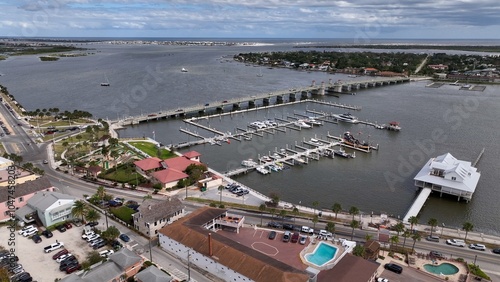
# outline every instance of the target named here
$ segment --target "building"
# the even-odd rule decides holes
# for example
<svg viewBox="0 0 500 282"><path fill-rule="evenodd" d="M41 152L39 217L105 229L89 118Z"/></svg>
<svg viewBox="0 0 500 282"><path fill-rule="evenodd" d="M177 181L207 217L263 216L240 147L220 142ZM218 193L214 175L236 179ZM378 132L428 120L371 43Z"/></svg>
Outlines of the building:
<svg viewBox="0 0 500 282"><path fill-rule="evenodd" d="M28 223L34 222L38 218L43 226L48 227L68 220L73 218L71 212L76 198L72 196L56 192L41 191L35 193L27 202L25 206L16 211L16 217ZM34 215L29 218L28 215Z"/></svg>
<svg viewBox="0 0 500 282"><path fill-rule="evenodd" d="M446 70L448 69L448 65L438 64L436 65L428 65L427 67L434 70Z"/></svg>
<svg viewBox="0 0 500 282"><path fill-rule="evenodd" d="M0 222L6 221L10 219L12 211L16 210L16 216L18 213L19 209L23 208L36 192L44 191L51 192L55 189L50 182L47 177L42 177L37 179L19 184L16 185L13 194L14 195L10 194L12 202L9 202L9 189L7 186L3 187L0 187ZM26 222L27 221L32 222L32 220L28 220L24 215L21 219ZM27 218L30 218L29 214Z"/></svg>
<svg viewBox="0 0 500 282"><path fill-rule="evenodd" d="M166 200L158 203L158 202L150 200L146 200L138 207L138 212L133 214L134 227L147 237L156 237L160 228L177 220L185 215L184 205L182 203L179 199L170 197Z"/></svg>
<svg viewBox="0 0 500 282"><path fill-rule="evenodd" d="M137 274L136 274L135 278L137 282L171 282L173 278L171 276L154 266L149 266L149 267L145 269Z"/></svg>
<svg viewBox="0 0 500 282"><path fill-rule="evenodd" d="M364 258L367 259L372 260L374 261L378 259L380 248L380 243L374 240L368 240L364 245L365 253Z"/></svg>
<svg viewBox="0 0 500 282"><path fill-rule="evenodd" d="M161 184L162 188L170 188L176 186L179 180L187 179L189 176L184 172L189 165L194 164L200 165L200 154L195 151L190 151L180 156L163 160L155 157L149 158L134 162L137 171L146 177L151 179L153 182Z"/></svg>
<svg viewBox="0 0 500 282"><path fill-rule="evenodd" d="M15 185L21 184L27 181L31 181L39 178L41 176L30 171L24 169L20 167L15 166L14 162L6 158L0 157L0 185L0 189L3 189L1 187L7 187L9 184L9 175L12 178L13 175L15 175Z"/></svg>
<svg viewBox="0 0 500 282"><path fill-rule="evenodd" d="M377 271L379 264L353 255L351 254L347 254L331 269L320 272L317 277L317 282L329 282L333 281L338 282L370 282L375 281L378 274Z"/></svg>
<svg viewBox="0 0 500 282"><path fill-rule="evenodd" d="M244 222L244 217L228 214L227 210L205 207L197 210L171 224L164 227L159 231L159 241L162 249L176 257L185 260L189 257L190 263L195 264L200 268L225 281L262 281L285 282L304 282L309 281L310 274L279 261L252 248L242 245L235 241L217 233L216 229L227 228L234 229L236 233Z"/></svg>
<svg viewBox="0 0 500 282"><path fill-rule="evenodd" d="M462 198L467 201L471 200L473 194L479 181L480 175L476 168L472 166L470 162L458 160L449 153L447 153L435 158L431 158L422 168L414 178L415 184L418 188L428 188L441 194L446 194L458 196L458 201Z"/></svg>
<svg viewBox="0 0 500 282"><path fill-rule="evenodd" d="M62 279L61 282L93 282L97 281L104 282L110 282L125 281L124 277L131 277L137 274L141 267L143 262L143 258L127 248L123 248L109 257L108 261L94 268L87 272L82 273L80 276L74 273Z"/></svg>

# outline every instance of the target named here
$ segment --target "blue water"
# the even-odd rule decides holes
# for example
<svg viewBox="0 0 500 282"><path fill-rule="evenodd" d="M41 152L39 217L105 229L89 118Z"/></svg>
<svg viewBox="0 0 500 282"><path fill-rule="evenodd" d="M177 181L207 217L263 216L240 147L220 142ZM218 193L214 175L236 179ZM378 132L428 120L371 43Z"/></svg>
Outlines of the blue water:
<svg viewBox="0 0 500 282"><path fill-rule="evenodd" d="M434 274L441 275L439 274L445 275L449 275L456 274L459 270L455 265L447 263L443 263L439 265L437 265L425 264L424 267L425 270Z"/></svg>
<svg viewBox="0 0 500 282"><path fill-rule="evenodd" d="M305 257L307 261L314 264L318 266L321 266L328 262L334 258L337 251L337 248L329 245L322 242L320 242L314 252L310 254L306 254Z"/></svg>

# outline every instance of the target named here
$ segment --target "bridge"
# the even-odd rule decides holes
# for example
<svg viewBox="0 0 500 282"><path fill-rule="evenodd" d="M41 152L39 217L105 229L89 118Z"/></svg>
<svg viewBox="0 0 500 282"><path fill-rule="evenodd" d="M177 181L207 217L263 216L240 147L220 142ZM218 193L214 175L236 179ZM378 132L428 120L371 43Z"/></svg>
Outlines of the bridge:
<svg viewBox="0 0 500 282"><path fill-rule="evenodd" d="M149 113L136 116L131 116L123 119L111 121L111 123L118 123L120 126L137 124L144 122L169 118L183 117L190 114L202 113L210 109L223 110L229 108L236 110L240 109L244 104L249 108L254 108L258 102L262 101L263 106L269 106L271 99L275 99L278 104L293 102L307 99L311 96L318 95L327 95L335 93L351 93L355 90L386 85L409 82L411 78L401 77L364 77L360 80L339 81L334 82L330 79L328 83L323 82L316 84L314 80L310 86L260 94L244 97L234 98L222 101L215 101L201 105L202 104L187 107Z"/></svg>

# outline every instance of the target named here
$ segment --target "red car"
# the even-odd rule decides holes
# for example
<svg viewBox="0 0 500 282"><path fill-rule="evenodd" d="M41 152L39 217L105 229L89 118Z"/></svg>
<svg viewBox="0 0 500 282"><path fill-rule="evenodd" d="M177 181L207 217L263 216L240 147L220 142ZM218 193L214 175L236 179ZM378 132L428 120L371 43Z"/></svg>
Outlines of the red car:
<svg viewBox="0 0 500 282"><path fill-rule="evenodd" d="M72 228L72 227L71 223L67 222L63 224L66 229L68 229Z"/></svg>
<svg viewBox="0 0 500 282"><path fill-rule="evenodd" d="M55 260L59 258L59 257L63 255L68 254L68 250L66 249L62 249L62 250L53 255L52 259L53 258Z"/></svg>
<svg viewBox="0 0 500 282"><path fill-rule="evenodd" d="M80 269L81 269L81 265L79 264L75 264L77 265L72 265L67 268L66 269L66 273L69 274Z"/></svg>

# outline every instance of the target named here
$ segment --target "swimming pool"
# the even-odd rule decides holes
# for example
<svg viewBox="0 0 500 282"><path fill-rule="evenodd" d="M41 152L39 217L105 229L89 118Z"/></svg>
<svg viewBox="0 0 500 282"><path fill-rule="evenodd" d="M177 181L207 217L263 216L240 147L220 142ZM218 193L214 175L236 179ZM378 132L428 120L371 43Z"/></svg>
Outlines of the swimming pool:
<svg viewBox="0 0 500 282"><path fill-rule="evenodd" d="M459 269L454 265L449 263L443 263L438 265L426 264L424 265L424 269L429 272L434 274L441 275L450 275L458 273Z"/></svg>
<svg viewBox="0 0 500 282"><path fill-rule="evenodd" d="M319 267L320 267L333 260L335 257L337 250L337 248L321 241L315 249L313 253L309 253L304 256L307 261Z"/></svg>

